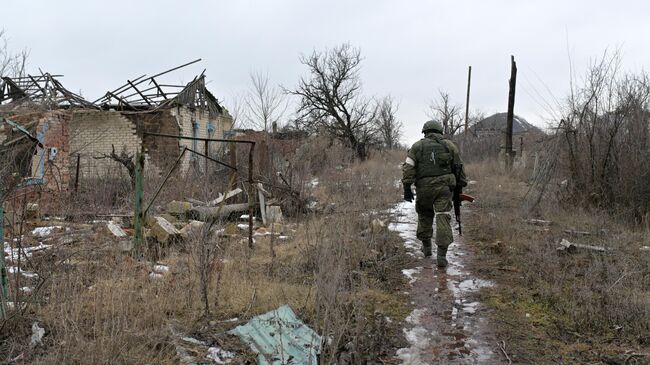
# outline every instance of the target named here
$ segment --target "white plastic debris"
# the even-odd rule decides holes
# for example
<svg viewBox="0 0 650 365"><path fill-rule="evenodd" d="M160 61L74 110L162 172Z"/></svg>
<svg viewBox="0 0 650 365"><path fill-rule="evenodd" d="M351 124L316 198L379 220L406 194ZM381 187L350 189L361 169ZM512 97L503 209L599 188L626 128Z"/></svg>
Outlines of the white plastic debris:
<svg viewBox="0 0 650 365"><path fill-rule="evenodd" d="M45 329L39 326L40 325L36 322L35 321L32 325L32 333L30 341L30 347L34 347L38 345L42 345L42 337L43 337L45 333Z"/></svg>
<svg viewBox="0 0 650 365"><path fill-rule="evenodd" d="M163 277L163 275L159 273L155 272L151 272L150 274L149 272L149 277L152 279L159 279Z"/></svg>

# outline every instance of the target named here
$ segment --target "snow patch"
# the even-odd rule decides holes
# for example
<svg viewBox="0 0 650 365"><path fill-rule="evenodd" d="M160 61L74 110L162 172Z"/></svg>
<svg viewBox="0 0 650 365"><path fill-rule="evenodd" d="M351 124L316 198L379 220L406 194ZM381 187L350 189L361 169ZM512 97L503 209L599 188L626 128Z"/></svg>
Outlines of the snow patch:
<svg viewBox="0 0 650 365"><path fill-rule="evenodd" d="M403 269L402 272L409 280L409 284L412 284L418 279L414 276L422 271L423 267L415 267L417 268L409 269Z"/></svg>
<svg viewBox="0 0 650 365"><path fill-rule="evenodd" d="M153 266L153 271L157 273L165 273L169 272L169 267L165 265L159 264L157 264Z"/></svg>
<svg viewBox="0 0 650 365"><path fill-rule="evenodd" d="M401 360L403 365L418 365L429 364L423 360L421 354L429 345L428 333L426 329L419 325L421 316L426 313L427 309L415 309L409 315L405 321L415 326L412 328L403 330L406 338L410 345L410 347L397 350L397 357Z"/></svg>
<svg viewBox="0 0 650 365"><path fill-rule="evenodd" d="M48 226L46 227L38 227L33 230L31 232L33 236L40 237L45 237L50 235L54 230L64 228L61 226Z"/></svg>
<svg viewBox="0 0 650 365"><path fill-rule="evenodd" d="M218 347L208 347L208 353L205 358L212 360L215 364L226 364L230 363L235 356L233 352L226 351Z"/></svg>

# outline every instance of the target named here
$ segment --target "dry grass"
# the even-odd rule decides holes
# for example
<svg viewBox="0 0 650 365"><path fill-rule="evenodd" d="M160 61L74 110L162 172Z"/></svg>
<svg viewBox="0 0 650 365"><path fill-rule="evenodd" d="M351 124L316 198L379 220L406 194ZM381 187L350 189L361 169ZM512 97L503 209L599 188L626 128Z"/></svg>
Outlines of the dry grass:
<svg viewBox="0 0 650 365"><path fill-rule="evenodd" d="M479 182L471 187L479 198L469 221L468 235L481 249L486 259L476 268L501 283L500 288L486 293L486 300L497 309L496 321L501 335L508 343L518 362L584 362L600 361L628 350L646 353L650 344L650 255L639 248L648 245L650 236L647 229L619 221L607 212L587 210L569 206L542 204L535 217L524 216L523 199L529 187L520 179L507 177L493 167L485 164L468 166L468 175ZM572 254L558 254L557 247L563 237L571 242L608 247L607 253L580 250ZM552 222L548 227L524 223L528 218L541 218ZM567 230L591 232L587 235L567 233Z"/></svg>
<svg viewBox="0 0 650 365"><path fill-rule="evenodd" d="M78 242L57 245L57 249L33 260L28 268L40 271L43 284L26 311L4 323L0 351L2 359L20 358L24 363L109 364L170 364L178 362L175 346L179 338L169 328L230 348L234 340L223 334L227 329L248 319L284 304L289 304L308 325L332 339L323 350L323 363L340 363L344 358L353 363L382 359L389 362L396 347L400 347L399 322L408 312L408 306L398 289L403 284L399 261L406 259L398 236L384 229L370 230L370 223L374 218L388 219L383 212L400 197L395 185L401 153L382 153L363 163L332 164L318 176L320 184L311 192L321 200L321 205L332 207L327 213L309 215L285 223L282 228L289 240L257 236L254 250L249 250L243 236L229 237L198 235L182 245L170 247L162 262L170 267L170 272L157 280L150 277L152 262L135 260L118 249L118 245L99 223ZM210 314L206 316L201 290L201 251L210 246L216 259L209 262L208 298ZM36 321L47 330L43 345L32 350L28 346L31 324ZM241 348L236 348L244 359L248 358ZM224 322L235 317L240 319L236 322Z"/></svg>

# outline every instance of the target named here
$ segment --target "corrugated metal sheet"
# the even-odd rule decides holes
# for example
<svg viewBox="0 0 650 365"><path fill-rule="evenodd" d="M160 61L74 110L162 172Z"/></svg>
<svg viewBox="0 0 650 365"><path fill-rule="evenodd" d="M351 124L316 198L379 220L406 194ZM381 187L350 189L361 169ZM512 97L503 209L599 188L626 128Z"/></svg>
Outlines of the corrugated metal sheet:
<svg viewBox="0 0 650 365"><path fill-rule="evenodd" d="M273 311L254 317L246 324L232 329L229 333L237 336L244 342L250 346L252 350L258 354L257 362L261 365L317 365L318 361L317 356L320 350L321 337L297 318L295 314L287 304Z"/></svg>

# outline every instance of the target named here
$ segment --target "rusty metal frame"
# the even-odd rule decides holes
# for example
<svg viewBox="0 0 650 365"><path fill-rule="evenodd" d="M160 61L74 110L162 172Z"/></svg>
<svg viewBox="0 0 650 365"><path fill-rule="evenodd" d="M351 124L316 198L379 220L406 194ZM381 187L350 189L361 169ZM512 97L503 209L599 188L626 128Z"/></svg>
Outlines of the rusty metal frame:
<svg viewBox="0 0 650 365"><path fill-rule="evenodd" d="M255 194L253 194L254 187L253 176L253 155L256 142L247 140L224 139L192 137L178 135L143 132L143 138L150 136L154 137L171 138L182 140L193 140L206 142L206 148L209 142L222 142L246 144L250 145L248 156L248 173L249 195L248 204L249 212L248 216L249 230L248 234L249 248L253 249L253 226L254 200ZM144 213L145 214L153 203L156 198L177 166L185 152L189 151L233 170L237 171L236 166L232 166L226 163L210 157L206 154L202 154L186 147L185 146L176 162L172 167L152 199L149 203Z"/></svg>

